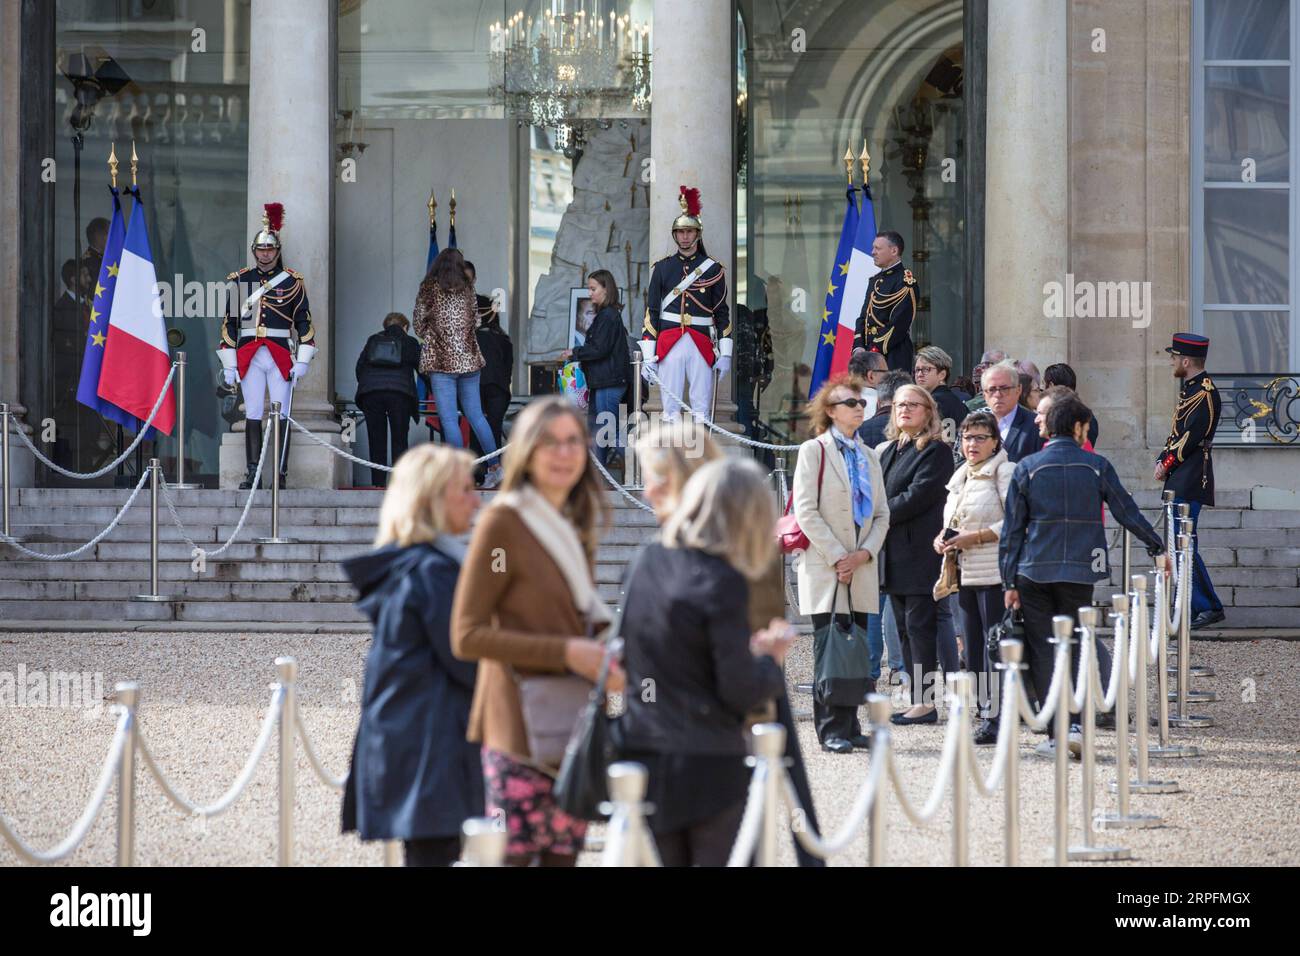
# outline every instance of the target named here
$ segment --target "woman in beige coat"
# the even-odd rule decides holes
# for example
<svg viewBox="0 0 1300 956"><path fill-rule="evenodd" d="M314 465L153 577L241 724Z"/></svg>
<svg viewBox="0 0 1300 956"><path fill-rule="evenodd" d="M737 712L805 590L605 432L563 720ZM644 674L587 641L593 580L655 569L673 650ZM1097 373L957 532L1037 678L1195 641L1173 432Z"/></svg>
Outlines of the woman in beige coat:
<svg viewBox="0 0 1300 956"><path fill-rule="evenodd" d="M969 414L960 425L961 449L965 460L947 484L948 496L944 511L944 530L934 540L935 551L956 553L960 575L959 603L967 669L976 674L981 721L975 736L976 744L994 744L997 736L997 697L986 649L988 630L1003 618L1004 599L998 562L998 550L1006 497L1015 468L1002 445L996 418L991 411L981 410Z"/></svg>
<svg viewBox="0 0 1300 956"><path fill-rule="evenodd" d="M793 479L793 511L811 546L796 559L800 614L811 615L814 631L830 623L832 615L852 613L853 621L866 635L867 615L879 612L877 557L888 530L889 514L879 458L855 434L864 419L865 405L860 397L863 384L857 377L838 376L827 381L810 402L808 411L814 438L801 444ZM860 732L856 706L831 706L814 696L814 721L823 749L840 754L869 746L869 739ZM869 678L865 683L864 695L874 689Z"/></svg>

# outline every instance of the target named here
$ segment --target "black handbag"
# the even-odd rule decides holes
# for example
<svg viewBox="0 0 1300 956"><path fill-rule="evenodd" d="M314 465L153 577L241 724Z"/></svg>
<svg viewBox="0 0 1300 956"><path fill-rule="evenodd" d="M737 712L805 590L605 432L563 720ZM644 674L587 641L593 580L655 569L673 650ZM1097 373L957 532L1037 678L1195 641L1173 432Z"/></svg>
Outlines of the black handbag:
<svg viewBox="0 0 1300 956"><path fill-rule="evenodd" d="M626 594L607 633L605 650L597 680L592 688L567 745L552 791L557 807L577 819L592 820L604 819L599 807L609 799L607 776L608 768L622 748L619 719L608 716L606 705L606 689L610 663L621 658L623 643L620 633ZM636 566L634 562L626 578L627 583L632 582Z"/></svg>
<svg viewBox="0 0 1300 956"><path fill-rule="evenodd" d="M986 637L986 657L990 665L1001 663L999 642L1004 639L1014 639L1024 642L1025 636L1023 617L1018 609L1008 608L1001 622L989 628Z"/></svg>
<svg viewBox="0 0 1300 956"><path fill-rule="evenodd" d="M402 364L402 343L394 338L386 336L377 336L371 339L367 352L367 363L373 366L383 368L400 368Z"/></svg>
<svg viewBox="0 0 1300 956"><path fill-rule="evenodd" d="M852 611L850 586L845 585L848 602L847 626L841 623L833 599L830 623L814 632L814 692L821 703L831 706L859 706L871 688L871 661L865 630L855 624Z"/></svg>

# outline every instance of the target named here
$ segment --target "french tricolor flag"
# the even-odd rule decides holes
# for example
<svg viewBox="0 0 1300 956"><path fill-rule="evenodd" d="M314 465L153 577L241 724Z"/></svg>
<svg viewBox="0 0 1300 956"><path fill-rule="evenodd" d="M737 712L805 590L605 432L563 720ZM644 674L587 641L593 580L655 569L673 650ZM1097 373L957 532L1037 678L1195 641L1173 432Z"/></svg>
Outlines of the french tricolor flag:
<svg viewBox="0 0 1300 956"><path fill-rule="evenodd" d="M161 301L156 284L156 275L148 239L144 209L137 191L135 206L129 222L109 318L107 338L98 387L99 396L142 420L147 419L170 372L171 364ZM175 421L174 393L170 385L153 424L160 431L171 434Z"/></svg>
<svg viewBox="0 0 1300 956"><path fill-rule="evenodd" d="M859 216L838 316L838 325L830 372L832 376L846 372L853 349L854 328L866 299L870 279L880 271L871 257L871 248L876 236L873 202L869 188L864 183L862 208Z"/></svg>

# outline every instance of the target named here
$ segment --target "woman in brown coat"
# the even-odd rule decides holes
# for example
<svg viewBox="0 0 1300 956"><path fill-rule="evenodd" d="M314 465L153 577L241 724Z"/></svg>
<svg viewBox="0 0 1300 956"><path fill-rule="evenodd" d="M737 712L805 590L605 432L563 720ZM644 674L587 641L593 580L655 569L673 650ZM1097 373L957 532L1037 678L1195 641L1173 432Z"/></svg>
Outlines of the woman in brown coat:
<svg viewBox="0 0 1300 956"><path fill-rule="evenodd" d="M458 416L463 413L486 455L498 448L489 423L481 408L479 374L486 363L476 342L477 312L475 294L461 253L455 249L444 249L436 257L420 287L413 312L413 324L416 335L423 341L419 372L428 375L445 443L458 448L463 446ZM482 484L485 489L496 488L501 482L502 466L493 461Z"/></svg>
<svg viewBox="0 0 1300 956"><path fill-rule="evenodd" d="M551 794L556 767L544 765L531 754L518 680L519 675L573 673L594 682L603 657L603 645L594 638L611 618L593 583L594 554L603 513L602 489L589 457L586 425L576 408L560 397L536 399L519 416L506 451L502 492L483 512L472 535L452 608L451 645L456 657L480 662L466 737L482 746L488 815L503 814L507 829L507 863L573 866L585 835L585 823L559 811ZM608 686L613 693L622 689L623 672L613 665Z"/></svg>

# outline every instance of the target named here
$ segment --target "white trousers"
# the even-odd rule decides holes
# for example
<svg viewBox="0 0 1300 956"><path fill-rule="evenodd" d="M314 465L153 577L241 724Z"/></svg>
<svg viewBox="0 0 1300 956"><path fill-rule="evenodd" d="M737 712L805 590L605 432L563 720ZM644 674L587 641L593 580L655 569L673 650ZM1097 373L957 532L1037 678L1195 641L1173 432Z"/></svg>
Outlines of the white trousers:
<svg viewBox="0 0 1300 956"><path fill-rule="evenodd" d="M666 388L686 399L702 416L709 415L713 392L713 379L712 368L702 355L692 336L683 335L657 364L658 375ZM664 421L677 421L681 407L677 400L661 389ZM689 381L689 392L683 391Z"/></svg>
<svg viewBox="0 0 1300 956"><path fill-rule="evenodd" d="M246 419L259 420L264 419L266 394L269 389L271 402L280 402L282 417L289 415L289 399L291 391L291 383L283 377L268 348L259 348L254 354L247 371L241 380Z"/></svg>

